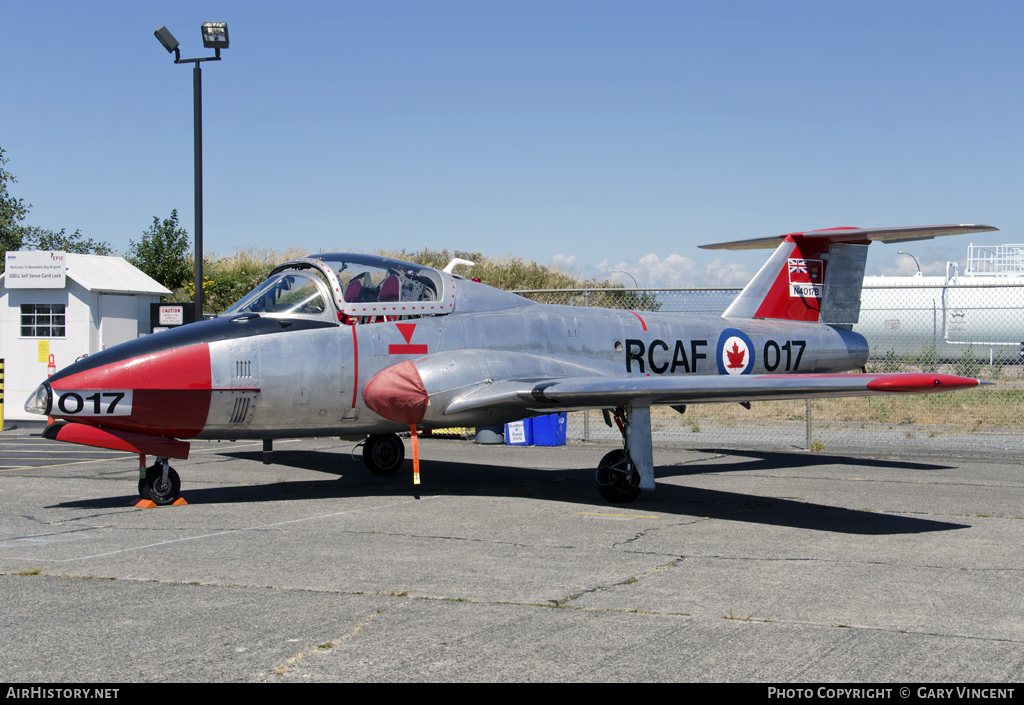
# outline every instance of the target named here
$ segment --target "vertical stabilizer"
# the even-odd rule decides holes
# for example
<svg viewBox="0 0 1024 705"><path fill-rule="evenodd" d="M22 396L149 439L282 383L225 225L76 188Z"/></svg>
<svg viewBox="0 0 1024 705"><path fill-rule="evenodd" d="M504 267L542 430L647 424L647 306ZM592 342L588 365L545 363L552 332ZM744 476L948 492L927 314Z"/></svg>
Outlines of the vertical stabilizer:
<svg viewBox="0 0 1024 705"><path fill-rule="evenodd" d="M824 238L805 238L799 235L788 235L723 315L727 317L744 318L764 318L811 322L819 322L822 300L825 288L826 267L830 241Z"/></svg>

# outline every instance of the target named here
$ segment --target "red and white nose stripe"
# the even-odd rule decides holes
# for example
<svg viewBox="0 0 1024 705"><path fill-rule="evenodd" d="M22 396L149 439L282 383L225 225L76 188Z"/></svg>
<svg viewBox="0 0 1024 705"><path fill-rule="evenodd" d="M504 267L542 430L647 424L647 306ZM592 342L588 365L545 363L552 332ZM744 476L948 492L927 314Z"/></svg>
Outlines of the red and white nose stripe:
<svg viewBox="0 0 1024 705"><path fill-rule="evenodd" d="M50 415L56 418L79 421L109 428L184 438L196 436L205 425L209 411L211 394L211 371L209 345L204 343L191 346L157 351L132 358L104 364L67 375L50 382L52 393Z"/></svg>

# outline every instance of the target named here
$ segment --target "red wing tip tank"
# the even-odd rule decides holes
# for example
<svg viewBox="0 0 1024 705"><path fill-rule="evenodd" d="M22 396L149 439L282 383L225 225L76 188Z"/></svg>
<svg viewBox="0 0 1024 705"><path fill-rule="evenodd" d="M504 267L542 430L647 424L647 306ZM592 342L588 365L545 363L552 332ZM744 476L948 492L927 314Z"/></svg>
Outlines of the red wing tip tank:
<svg viewBox="0 0 1024 705"><path fill-rule="evenodd" d="M152 456L156 462L140 471L139 495L160 505L175 502L181 482L168 460L188 458L190 439L263 439L265 452L278 437L366 436L363 459L370 472L395 473L405 459L401 431L499 424L555 411L599 409L614 415L623 433L623 449L606 455L597 469L598 490L610 502L628 502L654 487L650 406L780 399L934 393L978 386L979 380L940 374L846 374L863 369L869 351L864 337L850 330L857 321L868 244L996 230L986 225L957 224L900 228L836 228L708 246L738 249L776 247L768 260L721 317L545 305L437 269L369 254L316 254L278 265L267 279L220 316L124 343L74 363L38 386L26 404L26 410L58 420L43 433L46 438Z"/></svg>

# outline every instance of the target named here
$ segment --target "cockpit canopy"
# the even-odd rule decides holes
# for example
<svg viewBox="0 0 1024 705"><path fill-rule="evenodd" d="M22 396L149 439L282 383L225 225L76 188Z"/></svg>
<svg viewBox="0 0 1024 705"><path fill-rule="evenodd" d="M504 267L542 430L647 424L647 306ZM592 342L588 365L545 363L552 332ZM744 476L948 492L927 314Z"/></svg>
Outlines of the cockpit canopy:
<svg viewBox="0 0 1024 705"><path fill-rule="evenodd" d="M392 260L373 264L359 263L347 260L325 260L337 276L341 287L343 302L351 304L367 303L424 302L439 301L441 283L434 270ZM313 256L316 260L328 256Z"/></svg>
<svg viewBox="0 0 1024 705"><path fill-rule="evenodd" d="M324 293L313 278L303 273L286 271L274 274L224 313L229 314L251 313L270 314L291 314L322 315L327 309Z"/></svg>
<svg viewBox="0 0 1024 705"><path fill-rule="evenodd" d="M449 296L445 297L445 285L450 276L431 268L380 256L332 253L314 255L285 263L275 268L269 278L224 313L229 314L254 313L276 315L322 315L330 308L327 299L333 299L339 311L339 320L369 322L379 320L447 313L453 308L454 289L448 281Z"/></svg>

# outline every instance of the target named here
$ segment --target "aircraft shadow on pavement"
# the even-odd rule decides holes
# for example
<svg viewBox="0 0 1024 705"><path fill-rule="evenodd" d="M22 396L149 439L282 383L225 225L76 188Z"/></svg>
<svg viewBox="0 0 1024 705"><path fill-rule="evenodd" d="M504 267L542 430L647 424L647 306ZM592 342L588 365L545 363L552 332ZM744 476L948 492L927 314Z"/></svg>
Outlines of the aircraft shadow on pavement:
<svg viewBox="0 0 1024 705"><path fill-rule="evenodd" d="M326 451L275 451L274 465L325 473L330 479L300 479L258 483L258 468L263 468L261 452L237 452L224 455L258 465L249 476L255 484L190 487L187 471L183 478L182 496L191 504L250 503L273 501L301 501L350 497L477 496L520 497L580 504L591 510L623 512L644 511L664 515L707 518L858 535L899 535L966 528L970 525L819 504L790 499L660 483L655 493L643 493L633 504L611 505L601 498L594 483L594 471L581 469L559 470L492 466L472 463L428 460L421 461L422 484L418 487L412 484L410 460L395 476L373 476L359 459L353 461L348 454ZM655 468L656 479L735 469L777 469L785 467L844 464L883 468L926 469L937 466L899 461L783 453L737 453L730 450L730 454L752 456L753 460L733 469L730 465L664 466ZM139 498L122 496L63 503L55 506L97 509L133 505Z"/></svg>
<svg viewBox="0 0 1024 705"><path fill-rule="evenodd" d="M705 448L692 450L696 452L750 459L744 462L718 462L713 465L692 463L684 465L662 467L658 475L673 476L698 475L710 472L745 472L763 470L773 470L835 465L839 464L865 468L882 468L908 470L934 470L953 469L954 465L833 454L829 455L812 454L807 452L764 451Z"/></svg>
<svg viewBox="0 0 1024 705"><path fill-rule="evenodd" d="M279 451L275 450L271 466L281 466L330 474L341 475L347 470L351 471L354 462L361 468L366 468L362 463L360 452L353 455L350 451L333 450L327 451L305 450L291 450ZM262 465L262 451L234 451L217 454L223 457L235 459L252 461ZM407 461L408 465L411 469L411 461Z"/></svg>

